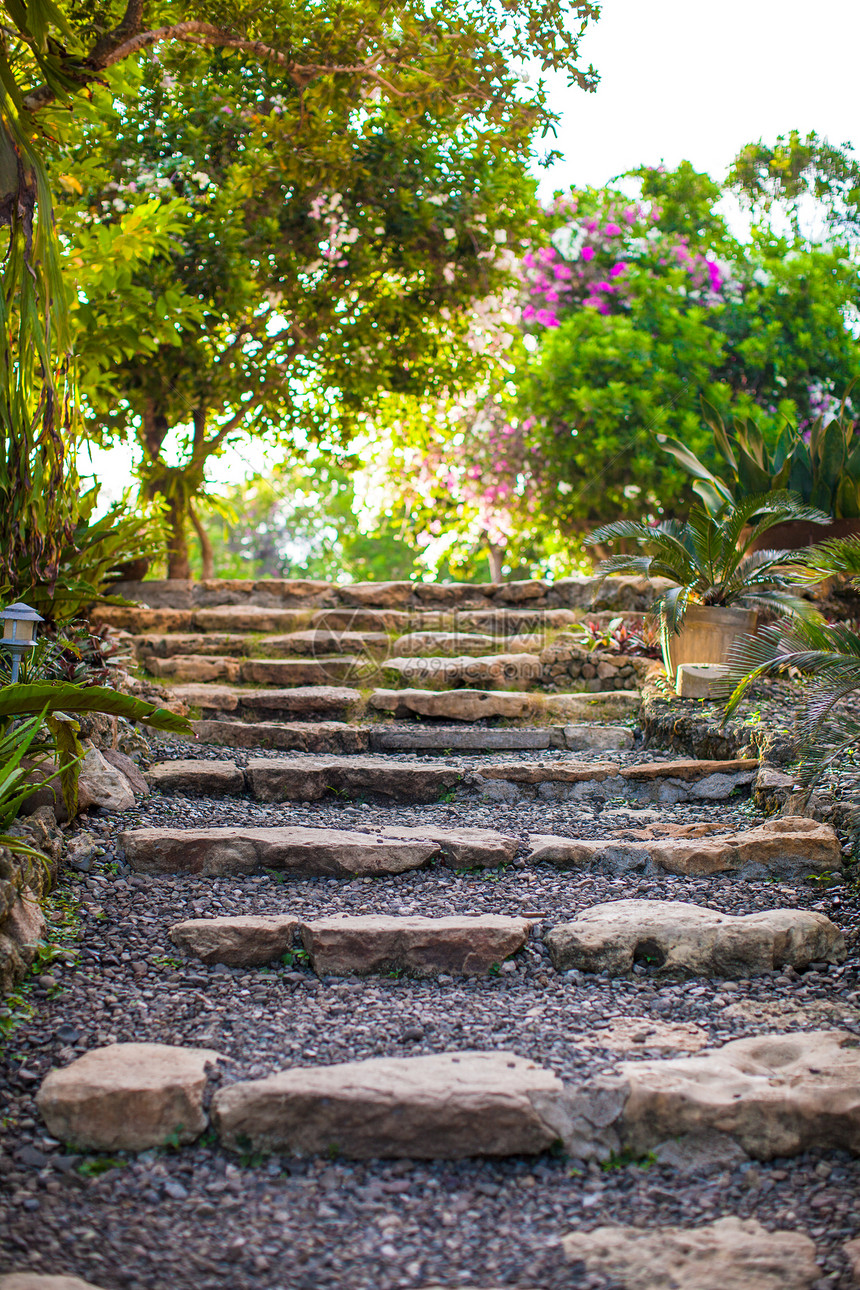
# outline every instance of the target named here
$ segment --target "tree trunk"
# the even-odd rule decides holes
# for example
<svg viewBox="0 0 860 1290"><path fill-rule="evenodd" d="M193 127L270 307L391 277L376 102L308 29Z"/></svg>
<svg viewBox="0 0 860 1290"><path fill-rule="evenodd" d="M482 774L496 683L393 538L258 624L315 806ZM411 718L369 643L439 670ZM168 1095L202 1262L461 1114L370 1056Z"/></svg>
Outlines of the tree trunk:
<svg viewBox="0 0 860 1290"><path fill-rule="evenodd" d="M502 581L502 565L504 552L504 548L496 545L490 544L488 551L488 558L490 577L490 582L497 583Z"/></svg>
<svg viewBox="0 0 860 1290"><path fill-rule="evenodd" d="M168 497L168 508L166 517L167 533L167 544L168 578L186 580L191 578L186 524L188 514L181 497Z"/></svg>
<svg viewBox="0 0 860 1290"><path fill-rule="evenodd" d="M189 516L199 542L201 554L201 576L203 580L210 580L215 578L213 548L208 534L193 505L189 504Z"/></svg>

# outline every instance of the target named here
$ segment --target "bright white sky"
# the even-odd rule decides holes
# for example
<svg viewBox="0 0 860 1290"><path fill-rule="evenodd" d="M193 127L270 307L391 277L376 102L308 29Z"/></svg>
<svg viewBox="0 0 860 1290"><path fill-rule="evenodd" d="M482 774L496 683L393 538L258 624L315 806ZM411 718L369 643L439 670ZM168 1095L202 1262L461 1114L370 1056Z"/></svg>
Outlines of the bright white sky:
<svg viewBox="0 0 860 1290"><path fill-rule="evenodd" d="M797 127L802 133L813 130L836 145L851 140L860 151L860 96L857 92L856 56L860 43L860 3L856 0L820 0L812 6L799 0L605 0L602 15L583 40L584 62L592 61L602 77L596 93L587 95L559 80L552 84L552 103L563 115L556 143L566 159L542 174L542 195L574 185L600 185L623 171L644 163L674 166L684 159L720 179L742 144L762 138L768 141ZM129 449L93 450L93 464L81 461L83 473L96 472L103 482L102 504L119 495L131 482ZM212 466L212 482L234 482L264 465L258 444L239 452L229 452Z"/></svg>

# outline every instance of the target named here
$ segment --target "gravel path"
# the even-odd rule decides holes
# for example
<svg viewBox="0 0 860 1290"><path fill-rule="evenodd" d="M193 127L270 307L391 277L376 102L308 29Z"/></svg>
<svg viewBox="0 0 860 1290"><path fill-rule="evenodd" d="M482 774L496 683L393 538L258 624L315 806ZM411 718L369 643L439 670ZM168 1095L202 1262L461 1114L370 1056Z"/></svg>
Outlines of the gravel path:
<svg viewBox="0 0 860 1290"><path fill-rule="evenodd" d="M306 807L155 796L121 818L91 817L86 825L104 848L88 872L67 871L51 906L56 918L79 919L80 932L21 994L35 1009L10 1032L0 1068L0 1184L10 1223L0 1223L0 1267L74 1273L110 1290L246 1290L466 1286L541 1290L610 1285L564 1264L557 1241L569 1229L611 1222L694 1224L730 1214L805 1231L816 1243L821 1263L820 1289L846 1290L852 1284L840 1245L860 1232L860 1161L838 1152L682 1174L661 1164L600 1167L566 1159L386 1163L237 1159L205 1139L193 1147L109 1158L72 1152L45 1138L32 1098L45 1072L97 1044L133 1040L213 1046L230 1059L224 1079L259 1077L286 1066L470 1048L512 1048L570 1078L606 1070L621 1057L661 1056L756 1033L838 1026L860 1034L860 900L847 886L632 877L613 879L524 864L528 832L594 837L661 819L679 823L710 821L729 831L761 822L748 801L632 811L619 803L440 804L409 808L332 801ZM247 913L528 913L544 929L599 901L633 896L689 900L734 914L795 905L825 911L849 937L850 958L844 967L729 982L664 983L640 966L630 978L615 980L554 972L537 936L498 976L478 980L316 979L300 962L252 971L180 961L166 929L181 918ZM136 876L116 856L118 832L140 825L209 826L239 823L363 827L387 824L485 827L518 834L523 843L517 862L503 870L457 872L440 865L394 878L355 880L283 880L267 876L203 879ZM245 759L243 752L172 743L157 755ZM549 756L505 753L444 759L456 764ZM611 756L625 763L659 756L635 751ZM606 760L606 754L572 754L571 760Z"/></svg>

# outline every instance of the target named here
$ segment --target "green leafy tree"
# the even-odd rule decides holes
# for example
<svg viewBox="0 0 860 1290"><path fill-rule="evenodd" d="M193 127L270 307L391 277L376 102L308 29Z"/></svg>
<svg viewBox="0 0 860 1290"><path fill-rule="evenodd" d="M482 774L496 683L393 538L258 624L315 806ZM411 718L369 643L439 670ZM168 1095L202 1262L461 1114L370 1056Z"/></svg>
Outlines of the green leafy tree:
<svg viewBox="0 0 860 1290"><path fill-rule="evenodd" d="M543 83L525 87L517 67L530 60L590 89L595 76L577 65L577 40L594 7L585 0L501 0L497 3L308 6L281 0L251 14L243 4L201 4L190 19L177 4L130 0L62 11L41 1L17 15L8 71L28 131L38 118L59 138L61 113L88 91L98 111L77 115L84 135L76 157L96 144L113 170L111 203L126 202L142 166L187 205L180 244L150 264L134 286L149 292L149 316L165 320L174 304L182 320L182 342L142 346L143 363L131 356L113 368L119 407L93 397L89 408L106 433L134 434L143 448L145 488L167 499L171 532L170 571L179 576L188 569L187 524L204 481L206 461L240 431L266 431L298 421L349 430L378 388L420 387L447 369L452 379L466 377L467 299L488 289L504 258L485 221L509 199L501 216L515 228L528 191L523 176L538 133L552 124ZM67 155L55 149L56 174L75 175L76 145L66 134ZM115 219L90 185L81 196L102 225ZM23 181L1 174L0 200L17 201ZM38 214L47 236L49 200L44 184ZM212 181L191 192L196 172ZM140 71L144 50L158 55Z"/></svg>
<svg viewBox="0 0 860 1290"><path fill-rule="evenodd" d="M745 145L734 159L726 185L760 216L768 216L779 210L785 214L797 239L831 233L855 243L860 233L860 167L850 143L834 146L813 132L803 136L796 130L778 137L773 145L760 141Z"/></svg>

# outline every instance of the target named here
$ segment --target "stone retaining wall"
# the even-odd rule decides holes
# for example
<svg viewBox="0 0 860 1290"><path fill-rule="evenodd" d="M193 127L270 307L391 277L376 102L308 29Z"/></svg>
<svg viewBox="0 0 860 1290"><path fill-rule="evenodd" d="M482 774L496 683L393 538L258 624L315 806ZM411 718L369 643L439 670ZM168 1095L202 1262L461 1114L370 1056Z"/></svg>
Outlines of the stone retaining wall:
<svg viewBox="0 0 860 1290"><path fill-rule="evenodd" d="M603 692L640 689L655 664L652 659L607 652L591 652L565 641L557 641L540 652L539 658L542 668L540 687L547 690L562 689L569 692Z"/></svg>
<svg viewBox="0 0 860 1290"><path fill-rule="evenodd" d="M602 582L595 577L578 577L549 582L538 580L490 584L390 582L335 584L322 581L275 579L251 580L221 579L199 581L161 580L116 583L111 592L154 608L191 609L215 606L250 604L268 608L332 608L336 607L406 609L482 609L501 606L531 609L554 608L622 612L647 610L665 584L659 579L611 577Z"/></svg>
<svg viewBox="0 0 860 1290"><path fill-rule="evenodd" d="M16 822L9 830L46 856L46 861L13 852L7 847L0 847L0 996L8 992L26 973L35 956L36 942L44 935L44 923L38 903L53 884L62 849L62 836L51 808L43 807L27 820Z"/></svg>

